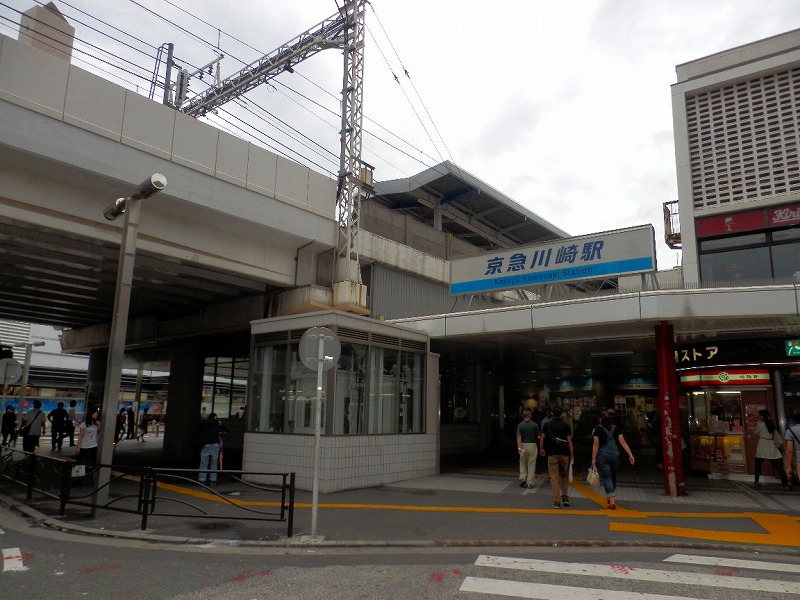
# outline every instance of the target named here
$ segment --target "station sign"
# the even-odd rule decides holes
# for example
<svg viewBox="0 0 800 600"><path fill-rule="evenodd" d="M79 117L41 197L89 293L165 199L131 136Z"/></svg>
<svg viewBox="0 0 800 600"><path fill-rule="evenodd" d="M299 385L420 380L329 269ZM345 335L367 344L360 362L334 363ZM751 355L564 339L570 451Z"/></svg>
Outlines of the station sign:
<svg viewBox="0 0 800 600"><path fill-rule="evenodd" d="M450 262L450 294L455 295L500 291L547 284L589 280L651 272L656 271L655 235L652 224L557 240L549 243L483 253L455 259Z"/></svg>

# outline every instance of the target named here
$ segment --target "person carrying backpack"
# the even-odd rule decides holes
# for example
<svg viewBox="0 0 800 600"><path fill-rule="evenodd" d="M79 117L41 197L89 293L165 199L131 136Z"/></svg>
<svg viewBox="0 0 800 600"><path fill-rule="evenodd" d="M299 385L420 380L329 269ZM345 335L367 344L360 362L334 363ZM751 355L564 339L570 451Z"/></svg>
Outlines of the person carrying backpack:
<svg viewBox="0 0 800 600"><path fill-rule="evenodd" d="M616 474L619 467L620 447L627 453L631 465L635 465L635 459L623 435L614 425L612 416L607 411L602 411L599 416L601 423L594 428L592 435L593 440L591 465L597 467L607 498L607 509L612 510L616 509L615 495L616 491Z"/></svg>

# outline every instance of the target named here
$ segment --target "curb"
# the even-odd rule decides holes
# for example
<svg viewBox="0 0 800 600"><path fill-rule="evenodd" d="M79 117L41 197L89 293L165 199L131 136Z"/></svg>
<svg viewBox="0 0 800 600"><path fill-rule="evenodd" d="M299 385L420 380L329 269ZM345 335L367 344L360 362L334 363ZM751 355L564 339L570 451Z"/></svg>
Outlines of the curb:
<svg viewBox="0 0 800 600"><path fill-rule="evenodd" d="M23 515L38 524L54 530L72 534L126 540L132 540L177 545L210 545L218 549L225 547L276 548L288 549L297 548L479 548L558 548L654 548L757 553L767 553L792 556L800 556L796 549L777 546L761 546L655 540L445 540L347 540L337 541L312 538L308 536L270 541L186 537L161 535L147 532L115 531L94 528L68 523L46 515L33 508L12 499L0 493L0 504Z"/></svg>

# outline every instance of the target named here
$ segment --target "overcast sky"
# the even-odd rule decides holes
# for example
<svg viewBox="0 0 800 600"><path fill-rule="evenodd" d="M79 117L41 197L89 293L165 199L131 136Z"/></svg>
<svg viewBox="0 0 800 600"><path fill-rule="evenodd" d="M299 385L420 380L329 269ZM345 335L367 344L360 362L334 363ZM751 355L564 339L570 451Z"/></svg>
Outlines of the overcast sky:
<svg viewBox="0 0 800 600"><path fill-rule="evenodd" d="M674 268L680 257L663 243L662 203L677 198L669 85L675 83L675 65L800 27L798 0L583 0L373 0L367 14L364 105L364 159L376 166L376 181L408 177L447 158L568 233L576 235L649 223L655 226L659 269ZM147 94L156 48L164 42L174 42L176 60L192 69L213 60L217 43L225 57L220 67L224 78L335 13L335 0L70 0L55 3L77 30L75 64ZM341 52L327 50L248 96L260 107L302 132L307 148L231 103L218 125L332 175L338 168L338 94L342 83ZM20 12L34 6L34 0L2 0L12 8L0 6L0 33L16 37ZM87 53L99 53L84 42L92 43L140 66L123 63L132 74L93 60ZM232 115L250 121L258 130L245 129ZM92 27L131 45L135 50L96 31ZM145 45L111 28L132 34Z"/></svg>

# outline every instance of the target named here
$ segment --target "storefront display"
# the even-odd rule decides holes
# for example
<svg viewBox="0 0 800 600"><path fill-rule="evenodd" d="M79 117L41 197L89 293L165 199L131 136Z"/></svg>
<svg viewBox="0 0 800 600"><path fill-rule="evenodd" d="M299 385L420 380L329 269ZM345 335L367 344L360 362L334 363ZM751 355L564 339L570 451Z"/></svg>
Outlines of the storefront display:
<svg viewBox="0 0 800 600"><path fill-rule="evenodd" d="M738 369L734 371L716 370L685 371L681 376L681 383L684 389L689 390L689 441L691 454L690 465L692 469L715 474L751 474L756 442L752 436L757 420L758 411L769 406L772 395L771 387L763 384L770 379L768 371L761 369Z"/></svg>

